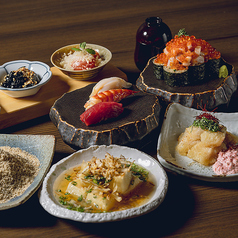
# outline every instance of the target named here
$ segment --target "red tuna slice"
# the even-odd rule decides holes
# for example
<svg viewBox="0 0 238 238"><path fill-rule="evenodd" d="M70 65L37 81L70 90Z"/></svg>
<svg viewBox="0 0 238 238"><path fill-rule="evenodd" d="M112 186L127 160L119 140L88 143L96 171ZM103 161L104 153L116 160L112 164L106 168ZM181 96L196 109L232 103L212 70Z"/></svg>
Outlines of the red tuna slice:
<svg viewBox="0 0 238 238"><path fill-rule="evenodd" d="M113 102L101 102L97 104L96 104L88 109L83 113L80 116L81 121L85 123L88 126L94 124L96 124L102 121L104 121L110 118L114 118L117 117L123 112L124 108L123 108L121 103Z"/></svg>

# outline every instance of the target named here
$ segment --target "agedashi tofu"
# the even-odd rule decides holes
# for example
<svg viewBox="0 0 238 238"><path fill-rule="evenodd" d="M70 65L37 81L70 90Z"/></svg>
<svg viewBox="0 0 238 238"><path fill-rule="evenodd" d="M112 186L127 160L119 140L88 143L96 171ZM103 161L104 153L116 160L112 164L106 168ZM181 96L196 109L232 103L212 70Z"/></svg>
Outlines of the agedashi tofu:
<svg viewBox="0 0 238 238"><path fill-rule="evenodd" d="M148 171L132 162L121 156L120 158L114 157L107 153L104 159L99 159L94 157L88 162L84 162L79 166L71 171L69 175L66 176L67 180L65 191L61 197L61 203L71 209L89 212L106 212L110 211L116 207L123 201L131 200L130 198L135 190L144 183L147 184L147 181L149 177ZM147 187L151 189L154 185L149 180ZM139 199L144 196L133 196Z"/></svg>

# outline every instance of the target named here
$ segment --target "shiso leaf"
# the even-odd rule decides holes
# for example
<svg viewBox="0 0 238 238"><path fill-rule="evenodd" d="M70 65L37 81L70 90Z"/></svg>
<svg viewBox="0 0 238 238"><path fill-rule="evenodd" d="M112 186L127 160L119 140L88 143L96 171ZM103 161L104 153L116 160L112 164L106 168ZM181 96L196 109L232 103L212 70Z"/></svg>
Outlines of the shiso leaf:
<svg viewBox="0 0 238 238"><path fill-rule="evenodd" d="M88 48L86 49L85 49L88 53L93 54L97 53L92 49Z"/></svg>
<svg viewBox="0 0 238 238"><path fill-rule="evenodd" d="M189 36L185 30L185 28L181 28L183 29L180 29L177 35L180 37L180 36L184 35L185 36Z"/></svg>
<svg viewBox="0 0 238 238"><path fill-rule="evenodd" d="M72 50L77 51L81 51L81 49L73 47Z"/></svg>
<svg viewBox="0 0 238 238"><path fill-rule="evenodd" d="M86 42L82 42L81 44L80 42L80 48L85 49L86 45Z"/></svg>
<svg viewBox="0 0 238 238"><path fill-rule="evenodd" d="M219 78L226 78L228 75L228 70L226 65L222 65L219 70Z"/></svg>
<svg viewBox="0 0 238 238"><path fill-rule="evenodd" d="M90 48L86 48L86 42L83 42L79 44L79 47L81 48L77 48L73 47L72 50L76 51L80 51L85 50L89 53L93 55L97 53L92 49Z"/></svg>

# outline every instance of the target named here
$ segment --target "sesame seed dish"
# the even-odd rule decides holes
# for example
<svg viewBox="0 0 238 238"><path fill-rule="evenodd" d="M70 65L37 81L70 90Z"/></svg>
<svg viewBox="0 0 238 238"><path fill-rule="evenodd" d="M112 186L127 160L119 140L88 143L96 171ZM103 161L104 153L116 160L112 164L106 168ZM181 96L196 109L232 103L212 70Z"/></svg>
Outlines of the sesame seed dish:
<svg viewBox="0 0 238 238"><path fill-rule="evenodd" d="M0 194L0 210L6 210L15 207L24 203L35 193L42 183L43 179L49 168L53 157L54 152L55 140L54 136L48 135L30 135L0 134L0 148L1 153L0 160L0 181L1 185Z"/></svg>

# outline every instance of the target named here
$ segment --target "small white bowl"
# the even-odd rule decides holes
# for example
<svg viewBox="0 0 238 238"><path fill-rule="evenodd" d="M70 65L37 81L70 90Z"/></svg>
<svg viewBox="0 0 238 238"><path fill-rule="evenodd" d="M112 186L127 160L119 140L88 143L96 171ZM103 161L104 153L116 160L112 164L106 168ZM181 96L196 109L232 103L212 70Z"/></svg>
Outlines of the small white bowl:
<svg viewBox="0 0 238 238"><path fill-rule="evenodd" d="M150 156L138 150L124 146L112 145L108 146L102 145L100 146L92 146L86 149L80 150L61 160L57 163L53 165L44 180L42 188L39 198L40 203L47 212L54 216L75 221L89 223L99 223L122 220L140 216L149 212L157 208L163 201L167 192L168 186L168 181L167 174L157 160ZM130 159L140 166L142 166L153 175L156 183L156 189L153 196L151 198L146 204L130 209L120 211L101 213L87 213L70 210L62 206L57 200L54 195L54 190L53 186L55 181L60 174L69 168L74 167L80 164L84 161L89 161L95 156L98 158L103 158L107 152L115 157L119 157L122 155Z"/></svg>
<svg viewBox="0 0 238 238"><path fill-rule="evenodd" d="M2 82L4 78L4 76L8 74L12 71L14 71L24 66L28 69L34 71L41 79L41 81L36 85L30 87L24 88L15 88L13 89L0 86L0 90L6 94L12 97L17 98L31 96L37 93L41 87L49 81L52 75L52 71L51 73L50 68L47 64L37 61L18 60L14 61L8 62L0 66L0 82Z"/></svg>

